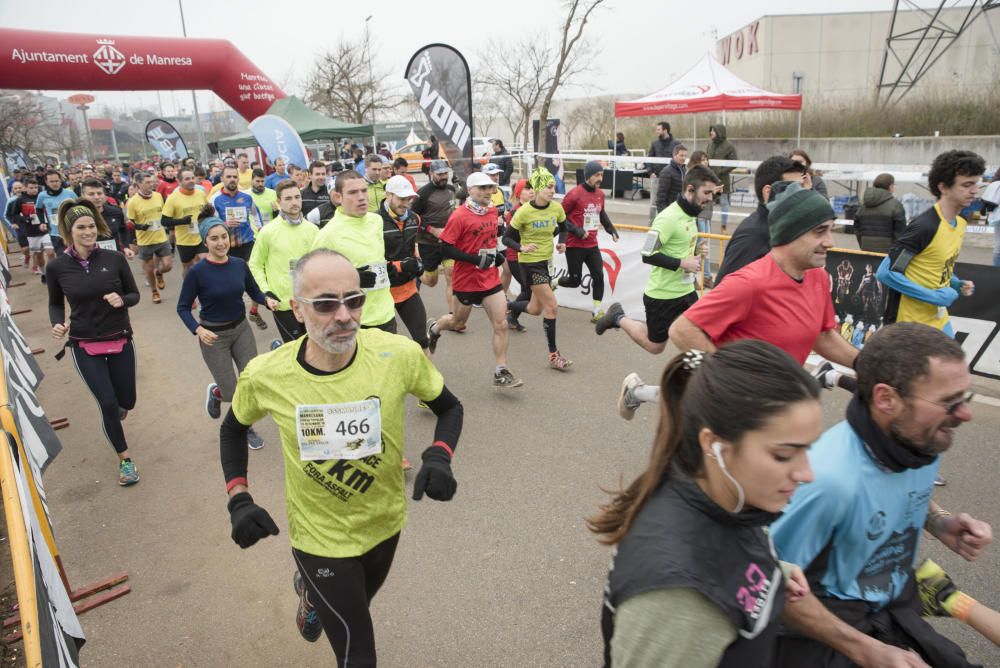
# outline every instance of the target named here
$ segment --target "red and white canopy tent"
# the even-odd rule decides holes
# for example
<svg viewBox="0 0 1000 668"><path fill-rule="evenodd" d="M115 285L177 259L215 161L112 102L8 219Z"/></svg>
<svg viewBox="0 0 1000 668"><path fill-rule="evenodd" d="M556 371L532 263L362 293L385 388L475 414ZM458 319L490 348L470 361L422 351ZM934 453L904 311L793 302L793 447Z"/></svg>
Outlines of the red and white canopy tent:
<svg viewBox="0 0 1000 668"><path fill-rule="evenodd" d="M716 111L730 111L791 110L799 112L797 139L800 138L802 98L800 94L786 95L767 91L743 80L725 68L711 53L707 54L681 77L661 90L636 100L615 102L615 124L618 117L624 117L694 113Z"/></svg>

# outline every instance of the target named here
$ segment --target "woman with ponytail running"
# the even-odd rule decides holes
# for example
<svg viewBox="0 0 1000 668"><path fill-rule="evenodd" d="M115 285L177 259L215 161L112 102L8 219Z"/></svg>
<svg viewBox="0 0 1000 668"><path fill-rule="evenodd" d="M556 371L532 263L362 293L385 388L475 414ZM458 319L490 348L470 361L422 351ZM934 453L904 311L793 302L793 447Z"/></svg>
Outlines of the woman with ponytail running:
<svg viewBox="0 0 1000 668"><path fill-rule="evenodd" d="M616 547L605 595L602 621L606 666L644 666L697 668L770 665L783 606L806 606L811 614L822 616L828 629L838 624L845 647L865 637L833 616L810 592L800 569L779 562L766 532L800 484L813 480L806 450L821 434L822 418L818 384L788 355L769 343L747 339L726 345L711 355L692 350L675 357L667 366L661 381L661 417L648 468L588 522L603 542Z"/></svg>
<svg viewBox="0 0 1000 668"><path fill-rule="evenodd" d="M128 486L139 482L139 475L129 453L122 422L136 403L136 363L128 309L139 302L139 292L125 256L115 250L103 249L98 245L98 235L109 237L110 233L101 213L91 201L81 198L63 202L58 211L59 233L68 245L68 249L49 263L46 268L50 320L54 339L68 338L67 344L75 367L99 405L105 436L117 453L119 461L119 485ZM66 301L71 308L66 317ZM66 350L56 355L60 360Z"/></svg>
<svg viewBox="0 0 1000 668"><path fill-rule="evenodd" d="M508 304L509 310L508 327L523 313L542 316L549 353L549 367L564 372L574 363L561 354L556 343L556 320L558 312L558 304L553 290L551 265L553 252L564 253L566 248L566 215L561 205L553 200L555 192L555 180L552 174L543 167L539 167L531 175L529 183L534 192L534 199L518 209L514 215L504 239L504 245L519 244L518 259L526 284L530 287L531 295L529 300L516 300ZM520 235L519 241L512 237L512 229ZM553 240L558 235L558 243Z"/></svg>

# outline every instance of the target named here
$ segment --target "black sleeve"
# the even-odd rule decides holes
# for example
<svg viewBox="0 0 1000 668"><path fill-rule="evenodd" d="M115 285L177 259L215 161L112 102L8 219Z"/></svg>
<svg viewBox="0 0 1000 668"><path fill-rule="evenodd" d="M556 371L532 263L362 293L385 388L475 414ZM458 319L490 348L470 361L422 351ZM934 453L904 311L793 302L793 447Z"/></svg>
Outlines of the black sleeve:
<svg viewBox="0 0 1000 668"><path fill-rule="evenodd" d="M568 232L581 239L585 237L586 233L583 229L572 222L567 218L564 224L567 232Z"/></svg>
<svg viewBox="0 0 1000 668"><path fill-rule="evenodd" d="M643 263L663 268L669 270L677 270L680 266L681 259L665 255L665 254L658 252L648 256L642 255L641 258Z"/></svg>
<svg viewBox="0 0 1000 668"><path fill-rule="evenodd" d="M51 325L62 324L66 322L65 297L59 280L58 271L58 267L55 261L48 263L45 269L46 275L46 285L48 290L49 300L48 306L50 322Z"/></svg>
<svg viewBox="0 0 1000 668"><path fill-rule="evenodd" d="M465 253L461 251L452 245L442 241L440 245L441 254L444 258L462 261L478 266L479 260L478 256Z"/></svg>
<svg viewBox="0 0 1000 668"><path fill-rule="evenodd" d="M600 221L603 227L607 233L612 235L617 234L617 230L611 221L606 211L603 208L600 212Z"/></svg>
<svg viewBox="0 0 1000 668"><path fill-rule="evenodd" d="M171 228L179 226L184 226L190 223L190 218L186 217L180 218L174 218L164 215L161 218L162 227Z"/></svg>
<svg viewBox="0 0 1000 668"><path fill-rule="evenodd" d="M458 441L462 430L464 414L464 409L460 401L444 386L439 396L431 401L425 402L437 417L434 436L435 442L443 442L454 452L457 447Z"/></svg>
<svg viewBox="0 0 1000 668"><path fill-rule="evenodd" d="M895 241L889 251L890 267L893 271L904 273L910 261L930 244L937 232L940 222L936 209L932 208L913 219L900 236Z"/></svg>
<svg viewBox="0 0 1000 668"><path fill-rule="evenodd" d="M244 425L237 420L230 406L220 428L220 458L225 479L227 483L235 478L245 478L247 474L248 460L247 435L250 425Z"/></svg>
<svg viewBox="0 0 1000 668"><path fill-rule="evenodd" d="M520 237L519 232L512 226L508 224L505 227L503 238L503 244L507 247L519 252L521 250Z"/></svg>
<svg viewBox="0 0 1000 668"><path fill-rule="evenodd" d="M417 196L414 200L411 206L411 211L422 216L426 207L426 196L425 192L426 186L418 190Z"/></svg>
<svg viewBox="0 0 1000 668"><path fill-rule="evenodd" d="M139 302L140 294L133 274L124 255L117 255L119 262L119 274L123 289L122 297L124 302L125 308L133 307Z"/></svg>
<svg viewBox="0 0 1000 668"><path fill-rule="evenodd" d="M554 230L553 236L558 236L557 242L560 244L565 244L567 237L567 224L573 225L567 220L557 224L557 228Z"/></svg>

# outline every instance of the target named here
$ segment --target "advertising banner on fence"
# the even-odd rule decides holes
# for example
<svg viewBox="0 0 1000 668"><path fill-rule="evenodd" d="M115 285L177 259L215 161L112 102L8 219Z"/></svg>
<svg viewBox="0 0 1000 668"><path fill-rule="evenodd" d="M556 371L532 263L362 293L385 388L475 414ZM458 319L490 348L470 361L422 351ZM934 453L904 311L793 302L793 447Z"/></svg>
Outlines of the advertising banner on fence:
<svg viewBox="0 0 1000 668"><path fill-rule="evenodd" d="M165 120L159 119L153 119L146 125L145 134L147 140L153 148L163 159L173 161L186 159L188 155L185 143L175 128Z"/></svg>
<svg viewBox="0 0 1000 668"><path fill-rule="evenodd" d="M430 124L432 131L441 141L456 176L463 182L473 157L471 76L468 65L462 54L452 47L444 44L430 44L418 50L409 61L405 71L405 77Z"/></svg>
<svg viewBox="0 0 1000 668"><path fill-rule="evenodd" d="M1000 268L987 265L956 263L955 274L965 280L971 280L977 285L973 296L958 298L948 310L956 338L963 346L973 374L1000 379L1000 277ZM881 326L888 290L876 279L874 274L882 260L881 256L864 255L832 251L828 254L826 267L831 279L831 290L841 335L858 349Z"/></svg>
<svg viewBox="0 0 1000 668"><path fill-rule="evenodd" d="M308 153L300 137L293 127L284 119L276 115L268 114L258 117L248 125L253 135L271 163L280 158L284 159L287 165L294 165L302 169L308 168L309 162Z"/></svg>

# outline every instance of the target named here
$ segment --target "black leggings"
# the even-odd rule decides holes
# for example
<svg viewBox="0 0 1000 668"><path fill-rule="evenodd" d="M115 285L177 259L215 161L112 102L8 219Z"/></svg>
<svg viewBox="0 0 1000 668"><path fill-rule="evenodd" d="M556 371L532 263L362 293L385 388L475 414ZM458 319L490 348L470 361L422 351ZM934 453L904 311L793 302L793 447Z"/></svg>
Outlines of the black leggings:
<svg viewBox="0 0 1000 668"><path fill-rule="evenodd" d="M361 556L345 558L333 558L314 556L293 548L293 556L307 589L309 600L316 609L323 629L335 653L338 668L374 668L376 664L376 652L373 627L369 607L373 598L384 582L390 570L400 535L398 533Z"/></svg>
<svg viewBox="0 0 1000 668"><path fill-rule="evenodd" d="M283 341L287 343L296 339L305 334L305 330L304 325L297 320L293 311L289 310L287 311L275 310L272 314L279 333Z"/></svg>
<svg viewBox="0 0 1000 668"><path fill-rule="evenodd" d="M419 293L416 293L404 301L394 305L397 313L409 332L412 339L420 345L422 349L428 349L428 341L426 330L427 313Z"/></svg>
<svg viewBox="0 0 1000 668"><path fill-rule="evenodd" d="M580 286L582 282L582 268L585 263L591 276L592 298L597 301L602 301L604 296L604 284L603 261L599 246L590 248L581 248L571 247L566 249L567 275L558 281L560 286L575 288Z"/></svg>
<svg viewBox="0 0 1000 668"><path fill-rule="evenodd" d="M520 287L520 292L513 301L525 301L530 300L531 296L530 286L527 283L520 265L517 261L507 261L512 274L513 279L517 281Z"/></svg>
<svg viewBox="0 0 1000 668"><path fill-rule="evenodd" d="M117 453L125 452L128 448L121 420L120 409L132 410L136 403L136 363L133 342L128 340L121 353L109 355L92 356L76 345L71 345L70 349L76 368L98 403L101 412L104 432L106 437Z"/></svg>

